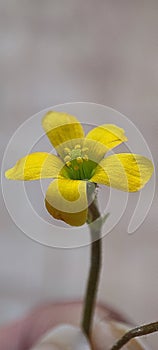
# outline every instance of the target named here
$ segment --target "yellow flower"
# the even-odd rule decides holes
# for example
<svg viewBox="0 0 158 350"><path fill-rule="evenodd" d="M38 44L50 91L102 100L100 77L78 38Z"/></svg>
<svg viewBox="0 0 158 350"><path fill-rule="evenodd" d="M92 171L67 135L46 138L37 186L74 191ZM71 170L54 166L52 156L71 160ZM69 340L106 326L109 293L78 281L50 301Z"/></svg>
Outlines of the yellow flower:
<svg viewBox="0 0 158 350"><path fill-rule="evenodd" d="M87 194L87 183L97 183L113 187L117 189L130 192L134 192L140 190L149 180L153 171L153 166L150 160L140 155L128 153L117 154L111 155L105 158L104 157L107 152L123 142L127 141L124 130L114 125L108 124L102 125L93 129L85 136L82 126L75 117L65 113L50 111L44 117L42 123L44 129L47 135L57 152L58 156L48 153L39 152L30 154L19 160L14 167L5 172L7 179L16 180L35 180L43 178L54 178L48 188L46 193L45 204L48 211L54 218L62 220L73 226L81 226L86 222L87 218L88 205Z"/></svg>

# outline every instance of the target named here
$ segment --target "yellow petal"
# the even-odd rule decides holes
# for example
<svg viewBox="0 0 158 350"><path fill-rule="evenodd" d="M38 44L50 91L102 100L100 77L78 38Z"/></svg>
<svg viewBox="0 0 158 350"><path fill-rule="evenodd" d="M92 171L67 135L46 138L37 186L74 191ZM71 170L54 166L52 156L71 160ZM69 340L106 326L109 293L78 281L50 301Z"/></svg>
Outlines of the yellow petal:
<svg viewBox="0 0 158 350"><path fill-rule="evenodd" d="M65 179L60 179L52 181L47 190L45 203L48 211L55 219L63 220L68 224L74 226L79 226L83 225L86 221L87 217L87 206L86 183L85 181Z"/></svg>
<svg viewBox="0 0 158 350"><path fill-rule="evenodd" d="M52 144L55 148L57 148L58 153L61 154L61 146L62 144L64 148L73 148L76 143L77 138L78 139L82 139L84 136L84 132L82 126L75 116L73 116L62 112L50 111L44 116L44 117L42 121L42 125L46 133Z"/></svg>
<svg viewBox="0 0 158 350"><path fill-rule="evenodd" d="M151 161L147 158L140 155L134 154L123 153L119 154L112 155L102 160L97 167L93 176L90 181L106 185L125 191L130 192L134 192L140 190L149 180L153 172L153 165Z"/></svg>
<svg viewBox="0 0 158 350"><path fill-rule="evenodd" d="M99 162L104 156L107 151L117 146L123 142L127 141L127 137L126 137L123 129L111 124L105 124L91 130L86 136L85 140L85 144L89 149L89 157L93 158L94 161L98 161Z"/></svg>
<svg viewBox="0 0 158 350"><path fill-rule="evenodd" d="M48 153L40 152L36 152L38 153L33 153L28 155L23 158L22 158L16 163L14 167L6 171L5 175L7 179L16 180L36 180L42 178L54 178L58 177L59 172L62 170L64 165L60 158L54 155Z"/></svg>

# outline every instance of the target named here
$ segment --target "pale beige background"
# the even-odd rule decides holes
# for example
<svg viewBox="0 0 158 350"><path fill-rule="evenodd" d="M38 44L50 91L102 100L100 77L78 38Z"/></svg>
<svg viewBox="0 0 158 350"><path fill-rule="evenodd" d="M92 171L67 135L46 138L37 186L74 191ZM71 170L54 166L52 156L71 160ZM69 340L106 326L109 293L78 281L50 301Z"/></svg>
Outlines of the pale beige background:
<svg viewBox="0 0 158 350"><path fill-rule="evenodd" d="M137 126L145 137L157 164L158 144L157 137L158 131L158 0L84 1L40 1L0 0L1 64L0 72L1 78L1 116L0 143L2 154L12 134L20 124L33 114L44 108L60 103L72 101L90 101L109 105L127 115ZM33 306L45 300L64 298L69 299L83 295L87 273L89 248L70 250L58 250L44 247L25 237L12 222L2 200L1 202L0 267L0 320L1 324L23 314ZM104 268L99 292L100 298L112 304L126 313L137 323L149 322L158 319L158 252L157 208L158 200L157 196L144 223L133 236L128 236L126 232L130 209L113 232L104 239ZM158 335L147 338L153 349L157 350Z"/></svg>

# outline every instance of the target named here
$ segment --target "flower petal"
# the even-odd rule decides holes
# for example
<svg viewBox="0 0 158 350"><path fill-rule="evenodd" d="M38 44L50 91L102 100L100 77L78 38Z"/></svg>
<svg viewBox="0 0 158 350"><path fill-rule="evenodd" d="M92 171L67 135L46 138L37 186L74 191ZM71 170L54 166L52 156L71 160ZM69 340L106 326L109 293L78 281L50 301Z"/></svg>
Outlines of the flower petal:
<svg viewBox="0 0 158 350"><path fill-rule="evenodd" d="M118 127L118 126L111 124L104 124L93 129L86 135L85 142L85 146L89 147L90 156L94 158L95 157L94 161L98 161L99 162L104 156L107 151L117 146L123 142L127 141L127 137L126 137L123 129Z"/></svg>
<svg viewBox="0 0 158 350"><path fill-rule="evenodd" d="M80 123L77 119L77 118L71 115L62 112L50 111L44 116L44 117L42 121L42 125L50 141L55 148L59 147L58 148L58 153L61 154L59 145L60 147L63 143L65 148L66 147L73 147L76 143L76 139L82 139L84 136L84 131L81 124Z"/></svg>
<svg viewBox="0 0 158 350"><path fill-rule="evenodd" d="M45 202L47 210L54 218L65 221L68 224L74 226L79 226L83 225L86 221L87 217L87 206L86 181L75 180L65 179L60 179L52 181L47 190Z"/></svg>
<svg viewBox="0 0 158 350"><path fill-rule="evenodd" d="M153 172L153 165L151 161L147 158L140 155L134 154L123 153L119 154L112 155L102 160L96 169L94 176L90 180L90 181L106 185L125 191L130 192L134 192L140 190L149 180Z"/></svg>
<svg viewBox="0 0 158 350"><path fill-rule="evenodd" d="M64 166L63 162L60 159L60 158L54 155L47 153L41 152L37 152L28 155L23 158L22 158L16 163L14 167L6 171L5 175L7 179L16 180L36 180L42 178L56 178L62 170Z"/></svg>

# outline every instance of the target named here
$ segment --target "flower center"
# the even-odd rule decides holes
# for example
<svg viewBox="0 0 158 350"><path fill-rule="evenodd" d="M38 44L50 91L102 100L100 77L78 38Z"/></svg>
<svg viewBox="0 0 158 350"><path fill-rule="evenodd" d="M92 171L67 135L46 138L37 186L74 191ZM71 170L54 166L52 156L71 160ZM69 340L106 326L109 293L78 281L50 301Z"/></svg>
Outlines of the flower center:
<svg viewBox="0 0 158 350"><path fill-rule="evenodd" d="M92 175L92 168L94 169L95 166L94 165L95 163L88 159L88 148L86 147L81 147L81 145L77 144L73 149L67 148L69 147L64 148L65 157L64 158L65 164L67 168L68 173L70 178L74 179L78 179L82 180L89 179Z"/></svg>

